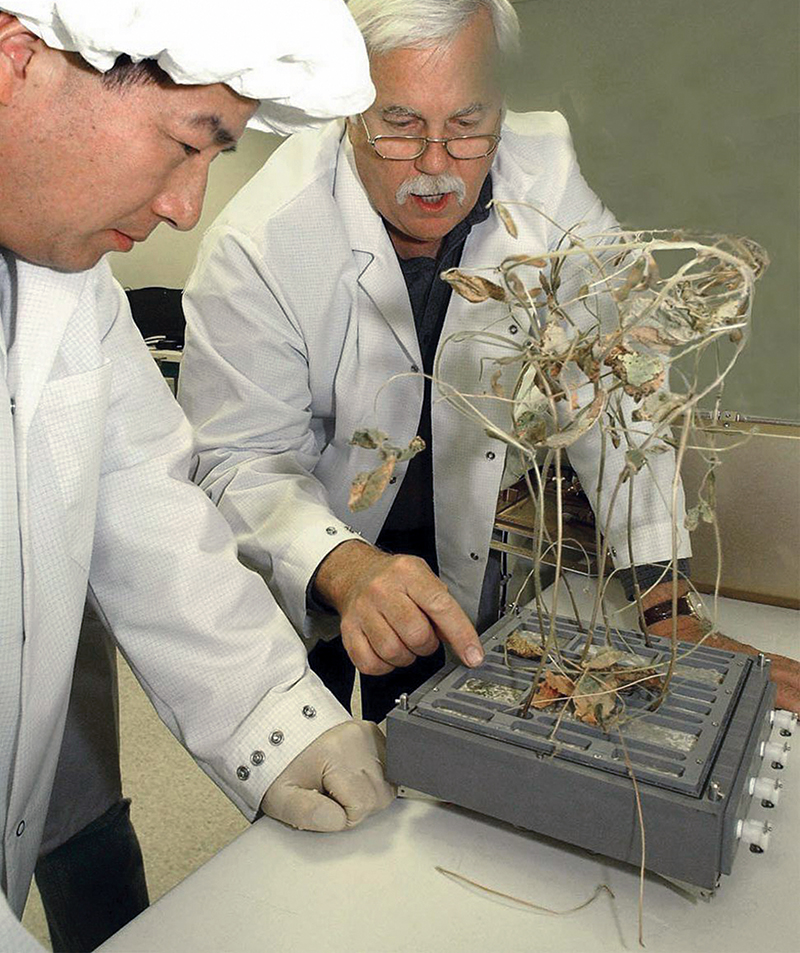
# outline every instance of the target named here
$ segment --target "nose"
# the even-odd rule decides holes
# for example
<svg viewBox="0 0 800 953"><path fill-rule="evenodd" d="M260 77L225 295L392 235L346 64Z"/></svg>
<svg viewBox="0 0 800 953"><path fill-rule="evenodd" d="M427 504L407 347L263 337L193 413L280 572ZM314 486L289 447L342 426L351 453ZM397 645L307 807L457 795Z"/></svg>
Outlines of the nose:
<svg viewBox="0 0 800 953"><path fill-rule="evenodd" d="M159 192L154 201L153 207L154 213L178 230L187 231L195 227L201 215L208 177L208 164L198 162L185 162L172 173L164 188Z"/></svg>
<svg viewBox="0 0 800 953"><path fill-rule="evenodd" d="M421 155L414 160L416 168L418 172L430 175L442 174L449 166L452 160L447 152L444 144L439 142L429 142L426 148Z"/></svg>

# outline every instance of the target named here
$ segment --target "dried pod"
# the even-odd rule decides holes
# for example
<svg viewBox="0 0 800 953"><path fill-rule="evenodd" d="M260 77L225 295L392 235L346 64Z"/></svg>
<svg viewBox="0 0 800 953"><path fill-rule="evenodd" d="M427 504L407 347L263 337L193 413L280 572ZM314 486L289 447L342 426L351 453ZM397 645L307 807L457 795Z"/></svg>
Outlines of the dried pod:
<svg viewBox="0 0 800 953"><path fill-rule="evenodd" d="M497 284L481 276L468 274L456 268L443 271L439 277L447 283L462 297L472 303L481 303L490 298L502 301L506 296L504 289Z"/></svg>
<svg viewBox="0 0 800 953"><path fill-rule="evenodd" d="M507 208L503 203L494 201L493 204L498 215L509 235L514 238L518 238L518 232L515 221Z"/></svg>

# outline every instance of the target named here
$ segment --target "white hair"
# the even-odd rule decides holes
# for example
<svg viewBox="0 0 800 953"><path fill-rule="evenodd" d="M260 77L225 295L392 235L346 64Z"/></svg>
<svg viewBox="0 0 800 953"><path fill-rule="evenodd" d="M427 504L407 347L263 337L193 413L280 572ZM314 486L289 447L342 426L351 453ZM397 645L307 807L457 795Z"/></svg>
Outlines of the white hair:
<svg viewBox="0 0 800 953"><path fill-rule="evenodd" d="M348 8L362 33L369 54L381 54L404 48L423 48L450 42L483 7L491 16L498 47L502 57L513 57L518 53L520 28L517 14L509 0L350 0Z"/></svg>

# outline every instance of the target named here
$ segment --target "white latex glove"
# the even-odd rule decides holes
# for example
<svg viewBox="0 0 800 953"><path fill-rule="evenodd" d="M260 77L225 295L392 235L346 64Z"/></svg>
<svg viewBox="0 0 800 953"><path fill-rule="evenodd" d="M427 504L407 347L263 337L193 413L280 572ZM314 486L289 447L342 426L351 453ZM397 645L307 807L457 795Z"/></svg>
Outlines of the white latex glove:
<svg viewBox="0 0 800 953"><path fill-rule="evenodd" d="M268 789L260 806L264 813L299 829L322 831L337 831L352 828L369 815L387 807L395 797L395 788L385 780L385 738L373 722L352 720L333 727L324 733L294 758Z"/></svg>

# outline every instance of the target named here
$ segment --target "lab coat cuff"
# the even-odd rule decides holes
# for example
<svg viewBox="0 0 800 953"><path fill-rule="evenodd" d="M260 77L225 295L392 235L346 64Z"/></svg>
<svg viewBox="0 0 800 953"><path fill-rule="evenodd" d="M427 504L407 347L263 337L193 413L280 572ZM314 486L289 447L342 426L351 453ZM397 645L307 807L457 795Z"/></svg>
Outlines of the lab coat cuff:
<svg viewBox="0 0 800 953"><path fill-rule="evenodd" d="M350 540L364 541L363 537L332 515L324 521L316 523L296 536L292 543L287 547L283 555L283 571L289 566L295 567L293 573L294 579L292 595L284 601L288 608L288 614L296 629L308 637L308 610L315 608L314 604L308 605L308 591L314 577L324 559L341 544ZM330 617L327 613L313 612L314 617L327 616L327 621L322 625L326 632L331 628L331 617L338 627L338 616ZM320 628L311 623L312 630Z"/></svg>
<svg viewBox="0 0 800 953"><path fill-rule="evenodd" d="M212 772L215 781L250 821L254 820L266 791L293 759L325 732L351 717L310 669L306 669L305 674L288 689L269 693L236 732L220 773Z"/></svg>
<svg viewBox="0 0 800 953"><path fill-rule="evenodd" d="M632 530L630 534L630 549L627 531L623 528L609 534L607 540L609 553L616 568L627 568L631 566L668 561L673 558L672 543L672 522L665 521L645 524ZM693 555L689 535L685 528L679 527L677 539L676 559L687 558Z"/></svg>

